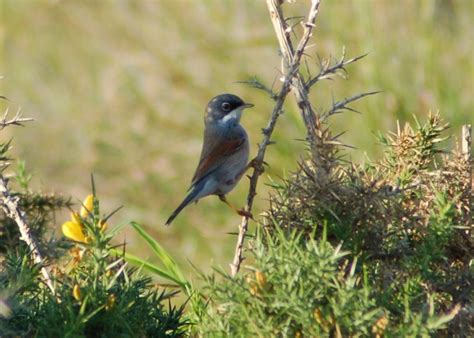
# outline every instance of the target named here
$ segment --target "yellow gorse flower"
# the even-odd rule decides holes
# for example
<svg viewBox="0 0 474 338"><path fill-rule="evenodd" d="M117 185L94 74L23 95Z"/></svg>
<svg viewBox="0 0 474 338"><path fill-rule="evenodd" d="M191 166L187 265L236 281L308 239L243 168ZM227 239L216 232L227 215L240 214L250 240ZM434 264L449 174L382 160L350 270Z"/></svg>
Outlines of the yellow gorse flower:
<svg viewBox="0 0 474 338"><path fill-rule="evenodd" d="M265 274L262 272L257 270L256 272L255 270L255 275L258 286L263 289L266 285L267 284Z"/></svg>
<svg viewBox="0 0 474 338"><path fill-rule="evenodd" d="M111 310L114 306L116 302L116 295L112 293L112 294L109 295L106 303L105 310L107 311Z"/></svg>
<svg viewBox="0 0 474 338"><path fill-rule="evenodd" d="M84 235L83 228L82 224L74 222L75 221L68 221L62 224L62 231L65 237L66 237L75 241L79 242L86 243L86 236Z"/></svg>
<svg viewBox="0 0 474 338"><path fill-rule="evenodd" d="M77 242L85 243L89 242L87 238L84 233L84 227L82 223L82 219L88 217L93 208L93 195L88 195L84 200L81 208L79 213L75 212L71 212L71 220L66 222L62 224L62 231L64 236Z"/></svg>
<svg viewBox="0 0 474 338"><path fill-rule="evenodd" d="M71 217L71 221L75 223L80 224L82 223L81 218L77 212L71 212L70 217Z"/></svg>
<svg viewBox="0 0 474 338"><path fill-rule="evenodd" d="M108 225L105 220L100 220L99 223L101 232L104 232L108 227Z"/></svg>
<svg viewBox="0 0 474 338"><path fill-rule="evenodd" d="M77 263L81 261L84 255L84 250L76 246L69 250L69 252L71 256L74 263Z"/></svg>
<svg viewBox="0 0 474 338"><path fill-rule="evenodd" d="M378 338L383 336L384 334L384 332L389 322L388 318L384 315L378 319L372 327L372 333Z"/></svg>
<svg viewBox="0 0 474 338"><path fill-rule="evenodd" d="M81 299L81 292L80 288L78 284L75 284L73 288L73 290L72 294L74 298L78 301L82 300Z"/></svg>
<svg viewBox="0 0 474 338"><path fill-rule="evenodd" d="M80 210L80 216L83 218L85 218L89 216L93 209L94 196L91 194L84 199L82 206Z"/></svg>

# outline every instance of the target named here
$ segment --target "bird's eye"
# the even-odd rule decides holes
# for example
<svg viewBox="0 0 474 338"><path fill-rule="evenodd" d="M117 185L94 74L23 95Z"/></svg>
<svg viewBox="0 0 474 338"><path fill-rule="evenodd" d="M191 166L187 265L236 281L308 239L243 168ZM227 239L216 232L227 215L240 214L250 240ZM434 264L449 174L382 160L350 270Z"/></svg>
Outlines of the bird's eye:
<svg viewBox="0 0 474 338"><path fill-rule="evenodd" d="M222 110L226 112L230 111L231 107L230 103L226 102L225 101L222 105Z"/></svg>

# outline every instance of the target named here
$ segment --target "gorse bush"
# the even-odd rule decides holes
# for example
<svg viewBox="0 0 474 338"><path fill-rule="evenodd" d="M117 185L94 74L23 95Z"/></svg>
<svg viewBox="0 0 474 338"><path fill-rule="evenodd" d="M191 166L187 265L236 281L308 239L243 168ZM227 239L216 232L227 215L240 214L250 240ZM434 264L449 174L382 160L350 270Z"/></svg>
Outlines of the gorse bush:
<svg viewBox="0 0 474 338"><path fill-rule="evenodd" d="M3 291L2 302L6 307L0 315L0 331L3 336L30 336L53 337L82 336L93 337L178 336L182 334L186 322L182 317L183 307L171 306L170 300L176 293L157 289L150 277L145 276L136 268L129 268L123 257L116 255L110 242L120 227L107 231L109 216L104 217L100 216L98 199L91 194L84 202L80 212L72 212L70 221L65 222L62 227L64 235L75 242L67 241L62 243L62 255L50 263L55 292L53 293L42 283L39 273L39 266L30 260L28 250L23 242L17 242L17 246L5 248L6 254L0 270L0 286Z"/></svg>
<svg viewBox="0 0 474 338"><path fill-rule="evenodd" d="M207 277L205 292L210 297L209 310L196 330L201 336L225 336L246 337L257 336L268 337L275 336L286 337L319 336L333 334L353 335L358 334L369 335L375 322L384 315L382 310L376 306L375 301L369 297L370 291L361 283L361 279L354 274L356 262L350 262L345 259L348 253L342 252L340 247L334 247L325 240L318 241L304 238L301 233L294 232L288 233L279 230L272 235L262 234L253 242L250 249L255 262L245 273L233 279L220 270L217 275L224 278L218 281L214 276Z"/></svg>
<svg viewBox="0 0 474 338"><path fill-rule="evenodd" d="M38 239L44 250L48 250L48 256L55 256L56 247L54 239L48 239L46 233L48 230L48 226L54 219L55 212L72 206L70 199L58 195L32 191L29 187L29 182L32 176L26 173L24 162L19 161L14 177L12 181L17 184L19 189L13 193L14 197L18 198L19 205L25 213L28 220L30 220L29 224L32 234ZM0 211L0 253L4 255L9 248L15 248L21 245L20 236L17 225L2 211ZM10 142L0 146L0 161L9 161L10 159L6 153L10 147Z"/></svg>
<svg viewBox="0 0 474 338"><path fill-rule="evenodd" d="M265 225L270 232L275 229L298 230L309 236L326 226L328 240L335 245L342 242L342 248L358 259L369 280L372 294L376 295L377 305L388 309L391 323L404 323L408 308L420 311L427 307L427 300L431 298L438 311L450 311L457 304L463 304L467 310L472 302L473 291L470 285L474 277L471 268L474 249L472 234L472 195L469 164L459 152L443 153L439 145L447 126L438 115L430 115L425 125L416 121L416 128L408 126L380 139L386 148L385 157L379 161L373 161L363 165L347 164L337 159L338 152L332 151L333 160L327 171L320 170L311 158L301 161L298 171L280 185L275 185L276 190L272 198ZM466 331L473 314L466 311L461 314L451 323L450 330Z"/></svg>
<svg viewBox="0 0 474 338"><path fill-rule="evenodd" d="M298 170L280 185L275 184L271 204L257 237L249 244L252 261L244 275L233 279L219 269L217 276L206 276L205 294L209 301L207 316L200 318L196 330L201 336L383 336L427 336L437 333L466 336L472 331L472 257L474 250L470 229L472 199L467 161L456 152L441 155L440 142L447 125L435 114L423 125L418 123L414 129L407 125L404 129L381 138L387 149L385 159L360 166L338 160L340 153L331 143L318 149L319 158L325 158L326 167L317 166L311 156L301 162Z"/></svg>

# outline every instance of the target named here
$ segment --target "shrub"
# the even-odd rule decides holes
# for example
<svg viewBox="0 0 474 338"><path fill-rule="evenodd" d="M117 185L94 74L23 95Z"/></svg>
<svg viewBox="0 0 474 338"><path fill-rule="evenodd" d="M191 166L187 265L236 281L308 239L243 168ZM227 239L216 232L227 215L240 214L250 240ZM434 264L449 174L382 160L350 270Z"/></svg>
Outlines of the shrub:
<svg viewBox="0 0 474 338"><path fill-rule="evenodd" d="M71 221L63 223L63 232L71 241L63 242L63 254L52 263L51 276L54 283L55 294L42 284L39 272L39 266L30 260L30 254L23 242L18 242L16 247L6 247L6 256L1 266L0 277L4 310L0 315L0 331L3 336L39 336L43 337L88 336L112 337L159 336L181 336L187 322L182 318L184 307L171 306L170 299L177 293L160 290L152 283L152 279L141 274L140 270L129 267L121 255L115 255L110 241L119 228L107 230L109 217L100 217L98 198L90 195L84 202L80 213L71 212Z"/></svg>
<svg viewBox="0 0 474 338"><path fill-rule="evenodd" d="M319 167L310 156L300 163L299 169L280 185L275 184L271 204L257 237L249 244L252 262L244 274L233 279L220 269L216 275L206 276L205 296L209 301L206 315L196 319L195 332L203 336L378 336L427 336L437 333L464 336L472 332L472 291L470 287L473 246L470 224L471 197L468 162L456 152L441 155L438 145L443 139L440 134L448 127L435 114L423 125L418 123L415 129L407 126L396 134L380 138L387 147L385 159L360 166L340 161L339 152L331 143L318 149L318 155L325 158L326 168Z"/></svg>
<svg viewBox="0 0 474 338"><path fill-rule="evenodd" d="M324 240L319 241L304 239L301 233L279 231L271 236L261 233L252 244L251 253L256 262L246 272L233 279L220 269L217 274L223 278L221 282L213 276L206 277L207 294L210 298L208 312L196 329L201 336L263 336L267 337L274 336L319 336L337 332L344 335L364 334L369 336L373 323L384 314L369 296L369 291L361 282L360 278L354 275L356 262L349 263L344 257L348 254Z"/></svg>
<svg viewBox="0 0 474 338"><path fill-rule="evenodd" d="M423 313L428 306L428 298L441 311L449 311L459 304L463 305L463 310L450 325L448 332L463 333L473 329L469 325L474 315L468 311L472 303L473 290L470 284L474 277L471 269L474 247L471 224L472 220L472 195L469 164L459 152L443 152L438 146L444 139L441 134L449 127L437 115L430 115L425 125L416 121L415 129L408 125L380 139L386 150L384 159L363 165L347 164L337 159L339 155L337 151L326 152L332 159L328 171L323 171L309 158L301 162L296 173L276 187L266 221L268 230L277 229L299 230L309 236L326 223L328 240L334 244L343 242L343 250L348 250L353 257L357 257L370 282L371 292L378 305L388 309L392 323L404 323L409 308Z"/></svg>

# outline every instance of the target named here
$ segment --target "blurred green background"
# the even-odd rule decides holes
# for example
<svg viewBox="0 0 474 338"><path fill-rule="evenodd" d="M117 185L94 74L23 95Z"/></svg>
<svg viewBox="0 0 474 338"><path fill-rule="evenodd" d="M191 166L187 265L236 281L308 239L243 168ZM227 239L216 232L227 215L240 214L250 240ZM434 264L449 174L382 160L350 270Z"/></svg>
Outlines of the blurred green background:
<svg viewBox="0 0 474 338"><path fill-rule="evenodd" d="M243 123L249 131L254 155L261 130L271 113L272 101L263 93L235 82L256 76L270 86L279 75L280 64L277 43L264 1L104 0L100 1L58 0L43 1L1 0L0 38L3 44L0 59L0 94L7 96L11 102L0 102L0 109L21 107L24 114L35 118L36 123L9 131L14 138L15 154L26 161L27 168L35 174L34 186L45 191L53 191L81 199L90 191L90 173L94 173L103 211L122 205L126 207L112 219L117 223L135 220L144 225L174 256L188 273L193 273L187 259L205 272L214 264L228 265L232 257L236 237L227 233L236 231L240 218L215 198L207 198L187 208L169 228L163 226L167 217L183 198L197 163L201 147L204 107L212 96L225 92L235 93L257 106L244 115ZM409 121L412 113L422 118L431 110L440 110L458 135L461 123L473 122L474 70L474 1L339 0L322 2L311 51L323 58L338 56L345 45L348 57L369 53L365 59L348 68L348 78L317 84L311 93L315 108L325 109L334 98L343 98L363 91L382 90L381 94L367 98L352 106L365 114L346 113L330 120L335 131L347 131L342 140L358 149L348 151L348 157L362 162L366 155L373 158L382 153L373 134L379 130L394 130L396 120ZM267 159L270 167L262 178L257 199L255 216L267 206L268 182L282 178L294 168L304 149L304 129L291 96L274 135L277 144L270 148ZM146 258L149 252L129 229L123 235L131 252ZM244 179L228 199L238 206L244 205L249 180ZM289 16L305 14L309 1L284 6ZM318 58L314 54L308 61L315 73Z"/></svg>

